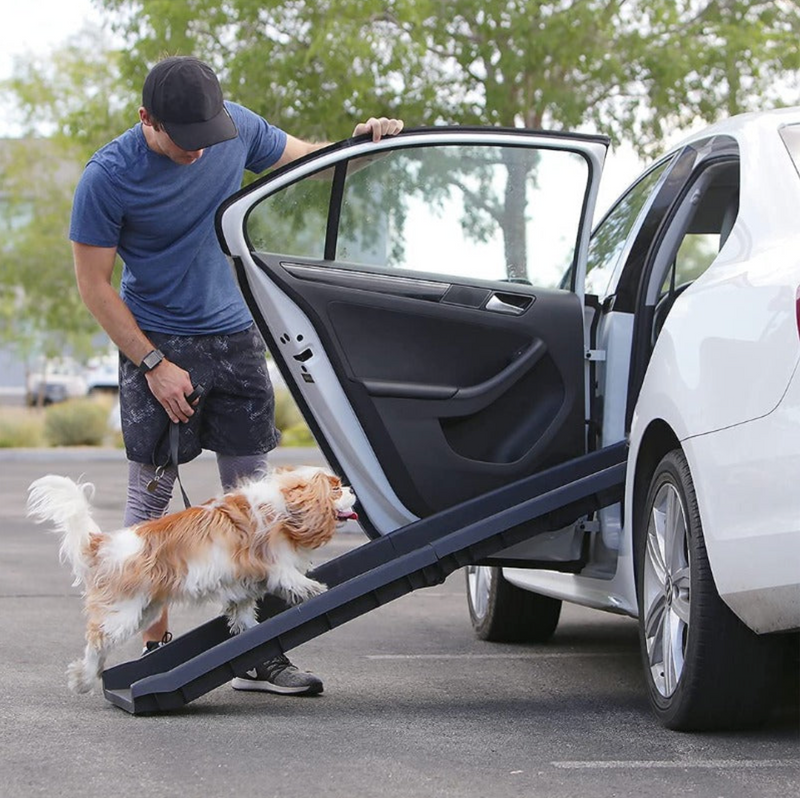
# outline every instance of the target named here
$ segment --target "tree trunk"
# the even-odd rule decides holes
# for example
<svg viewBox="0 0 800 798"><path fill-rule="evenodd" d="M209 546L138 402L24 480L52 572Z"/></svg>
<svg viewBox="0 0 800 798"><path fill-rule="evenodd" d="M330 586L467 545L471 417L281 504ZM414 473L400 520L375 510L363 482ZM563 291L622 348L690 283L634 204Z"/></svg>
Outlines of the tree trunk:
<svg viewBox="0 0 800 798"><path fill-rule="evenodd" d="M501 223L504 239L504 250L508 280L530 282L527 267L527 232L526 225L527 185L530 172L530 156L524 149L506 149L502 155L507 169L507 177L504 196L504 203Z"/></svg>

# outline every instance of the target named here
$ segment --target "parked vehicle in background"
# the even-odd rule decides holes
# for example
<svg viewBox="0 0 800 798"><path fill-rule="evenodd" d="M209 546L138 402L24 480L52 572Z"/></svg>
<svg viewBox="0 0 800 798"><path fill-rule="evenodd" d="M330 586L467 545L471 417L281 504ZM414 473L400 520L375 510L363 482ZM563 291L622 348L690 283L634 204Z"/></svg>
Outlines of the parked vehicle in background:
<svg viewBox="0 0 800 798"><path fill-rule="evenodd" d="M84 375L86 382L86 392L90 395L97 393L116 393L119 387L118 376L118 354L114 352L93 357L89 359L84 371Z"/></svg>
<svg viewBox="0 0 800 798"><path fill-rule="evenodd" d="M624 502L576 519L554 513L553 529L466 569L469 614L477 634L487 640L544 642L555 632L563 600L638 618L646 688L653 712L666 727L683 730L740 727L768 716L800 626L800 340L800 230L800 108L737 117L697 133L653 163L589 233L607 142L603 137L489 128L416 129L376 143L355 139L327 148L255 182L222 205L217 226L261 332L327 457L357 492L364 529L374 538L592 451L628 441Z"/></svg>
<svg viewBox="0 0 800 798"><path fill-rule="evenodd" d="M26 380L26 404L33 407L38 404L47 405L87 395L87 382L80 364L72 358L64 357L63 358L49 359L42 358L35 369L28 374Z"/></svg>

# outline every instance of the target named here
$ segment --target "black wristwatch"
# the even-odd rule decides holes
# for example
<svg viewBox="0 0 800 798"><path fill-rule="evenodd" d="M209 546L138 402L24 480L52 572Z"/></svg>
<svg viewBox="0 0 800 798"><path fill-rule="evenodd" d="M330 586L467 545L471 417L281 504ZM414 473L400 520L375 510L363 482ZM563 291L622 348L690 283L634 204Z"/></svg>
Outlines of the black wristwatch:
<svg viewBox="0 0 800 798"><path fill-rule="evenodd" d="M164 360L165 356L159 349L154 349L144 357L138 367L143 374L150 372Z"/></svg>

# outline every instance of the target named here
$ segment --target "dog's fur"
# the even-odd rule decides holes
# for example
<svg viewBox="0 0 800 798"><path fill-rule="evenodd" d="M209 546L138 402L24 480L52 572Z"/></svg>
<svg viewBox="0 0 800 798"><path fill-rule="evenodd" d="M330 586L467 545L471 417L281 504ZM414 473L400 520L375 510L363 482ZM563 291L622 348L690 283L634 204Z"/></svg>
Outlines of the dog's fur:
<svg viewBox="0 0 800 798"><path fill-rule="evenodd" d="M90 483L79 484L64 476L50 475L38 479L29 487L28 514L40 522L50 521L61 535L61 559L70 562L76 585L82 585L87 619L85 655L67 668L69 685L76 692L90 692L102 671L108 651L153 624L166 604L220 599L234 634L256 625L255 601L268 592L295 604L325 591L325 586L305 576L311 551L330 541L339 520L353 516L354 495L338 478L320 468L304 467L296 469L280 469L240 485L236 490L189 509L104 534L92 518L89 500L95 490Z"/></svg>

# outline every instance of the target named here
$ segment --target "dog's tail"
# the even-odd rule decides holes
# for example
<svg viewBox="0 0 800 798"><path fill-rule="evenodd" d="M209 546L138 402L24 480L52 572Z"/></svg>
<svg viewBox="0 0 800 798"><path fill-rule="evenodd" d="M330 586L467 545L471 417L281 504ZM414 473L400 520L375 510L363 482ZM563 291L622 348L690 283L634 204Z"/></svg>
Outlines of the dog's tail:
<svg viewBox="0 0 800 798"><path fill-rule="evenodd" d="M89 500L94 492L94 486L90 483L79 484L68 478L56 475L48 475L35 481L30 485L27 507L29 516L40 522L52 521L61 537L60 560L69 562L75 577L75 586L82 582L89 568L89 547L91 534L100 534L100 529L92 518Z"/></svg>

